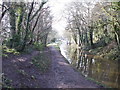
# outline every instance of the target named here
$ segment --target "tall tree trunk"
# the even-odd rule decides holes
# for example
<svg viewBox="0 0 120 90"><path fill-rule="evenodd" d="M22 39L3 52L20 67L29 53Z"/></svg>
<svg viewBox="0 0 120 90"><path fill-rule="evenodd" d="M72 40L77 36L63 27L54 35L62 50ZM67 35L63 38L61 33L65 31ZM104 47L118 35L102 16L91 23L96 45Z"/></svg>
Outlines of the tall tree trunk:
<svg viewBox="0 0 120 90"><path fill-rule="evenodd" d="M10 18L10 22L11 30L11 34L12 40L11 38L11 43L10 47L12 48L14 44L14 37L16 33L16 17L14 9L11 7L9 10Z"/></svg>
<svg viewBox="0 0 120 90"><path fill-rule="evenodd" d="M35 15L31 16L33 8L34 0L31 5L30 11L29 11L28 15L27 20L26 33L23 43L22 47L20 51L23 51L25 48L29 34L29 31L30 21L34 19L34 18L39 12L42 8L43 6L46 2L42 2L39 8L34 14ZM35 26L36 26L36 25L35 24Z"/></svg>
<svg viewBox="0 0 120 90"><path fill-rule="evenodd" d="M23 17L25 12L24 11L24 6L23 5L25 4L21 5L20 10L20 14L18 18L18 23L17 28L18 32L17 30L18 35L20 35L22 25Z"/></svg>
<svg viewBox="0 0 120 90"><path fill-rule="evenodd" d="M31 39L29 43L30 44L34 43L33 42L33 35L35 34L33 34L38 23L40 16L41 13L38 14L40 15L38 15L34 25L31 32L32 33L31 36L32 34Z"/></svg>
<svg viewBox="0 0 120 90"><path fill-rule="evenodd" d="M48 33L47 33L44 39L45 39L44 42L45 48L47 44L47 41Z"/></svg>
<svg viewBox="0 0 120 90"><path fill-rule="evenodd" d="M90 29L89 34L90 38L90 42L91 48L94 48L93 37L93 28L91 26Z"/></svg>
<svg viewBox="0 0 120 90"><path fill-rule="evenodd" d="M81 33L79 28L78 28L79 40L79 46L83 45L82 44L81 37Z"/></svg>
<svg viewBox="0 0 120 90"><path fill-rule="evenodd" d="M34 2L32 2L30 10L28 14L27 21L26 31L23 43L22 47L20 51L23 51L25 48L28 36L29 25L30 23L30 18L33 8L33 6Z"/></svg>
<svg viewBox="0 0 120 90"><path fill-rule="evenodd" d="M115 32L115 39L117 43L119 51L120 49L120 30L118 30L117 25L114 26Z"/></svg>
<svg viewBox="0 0 120 90"><path fill-rule="evenodd" d="M85 35L85 39L86 45L89 45L89 43L87 31L86 31Z"/></svg>

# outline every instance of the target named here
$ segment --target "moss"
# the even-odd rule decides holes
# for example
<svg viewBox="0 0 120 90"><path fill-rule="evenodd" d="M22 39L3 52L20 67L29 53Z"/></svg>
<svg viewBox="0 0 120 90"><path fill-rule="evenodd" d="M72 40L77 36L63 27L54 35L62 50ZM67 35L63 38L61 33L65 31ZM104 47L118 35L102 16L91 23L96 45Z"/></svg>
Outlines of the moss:
<svg viewBox="0 0 120 90"><path fill-rule="evenodd" d="M19 53L16 49L10 48L8 48L8 47L4 45L2 48L2 53L3 51L2 56L5 57L9 57L11 55L20 55L20 51Z"/></svg>
<svg viewBox="0 0 120 90"><path fill-rule="evenodd" d="M16 49L11 48L11 49L6 46L2 46L4 47L1 49L3 49L3 53L5 53L17 55L20 53L15 50Z"/></svg>

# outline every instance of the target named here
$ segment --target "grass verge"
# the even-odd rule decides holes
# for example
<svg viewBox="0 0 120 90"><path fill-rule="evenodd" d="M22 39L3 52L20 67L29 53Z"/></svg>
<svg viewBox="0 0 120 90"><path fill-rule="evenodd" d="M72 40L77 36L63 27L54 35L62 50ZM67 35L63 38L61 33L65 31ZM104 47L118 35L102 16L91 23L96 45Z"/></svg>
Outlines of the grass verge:
<svg viewBox="0 0 120 90"><path fill-rule="evenodd" d="M46 45L49 46L53 46L57 49L55 50L60 50L59 44L55 43L51 43L51 44Z"/></svg>

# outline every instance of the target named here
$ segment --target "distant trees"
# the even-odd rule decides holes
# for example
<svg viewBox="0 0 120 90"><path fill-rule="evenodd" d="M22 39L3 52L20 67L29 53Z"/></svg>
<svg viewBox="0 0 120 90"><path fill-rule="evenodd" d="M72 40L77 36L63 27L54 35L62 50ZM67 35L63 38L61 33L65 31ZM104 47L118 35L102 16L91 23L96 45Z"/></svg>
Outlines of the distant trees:
<svg viewBox="0 0 120 90"><path fill-rule="evenodd" d="M120 2L98 2L94 3L86 2L73 2L68 6L67 15L66 15L68 23L66 29L71 31L71 32L73 36L74 41L75 39L76 44L78 44L84 47L85 46L91 46L89 47L94 48L100 46L104 46L109 43L112 41L110 40L114 40L117 42L118 46L119 49L120 45L120 34L119 30L120 26L120 18L119 20L120 12L119 14L120 7L119 9Z"/></svg>
<svg viewBox="0 0 120 90"><path fill-rule="evenodd" d="M78 2L74 2L70 4L72 5L68 8L70 10L66 13L68 13L68 19L67 17L68 22L68 26L66 28L69 30L71 30L73 37L77 45L78 43L80 47L81 46L85 44L89 44L93 42L93 41L90 42L88 39L92 39L91 40L93 39L88 35L92 35L93 34L88 34L89 31L92 31L92 29L90 29L91 27L87 25L91 25L89 24L90 20L90 17L88 20L89 14L90 16L89 11L89 9L82 4L84 3Z"/></svg>
<svg viewBox="0 0 120 90"><path fill-rule="evenodd" d="M29 3L31 2L26 3L22 2L3 2L1 6L2 6L3 9L2 13L2 17L1 15L0 20L3 24L3 27L1 35L5 36L4 37L4 44L5 44L11 48L14 48L19 51L23 51L27 45L31 45L35 43L35 42L44 44L45 47L46 45L47 37L49 33L52 28L52 15L50 14L50 10L49 6L45 6L45 4L48 2L42 1L41 3L37 3L33 1L33 2ZM7 38L6 36L7 34Z"/></svg>

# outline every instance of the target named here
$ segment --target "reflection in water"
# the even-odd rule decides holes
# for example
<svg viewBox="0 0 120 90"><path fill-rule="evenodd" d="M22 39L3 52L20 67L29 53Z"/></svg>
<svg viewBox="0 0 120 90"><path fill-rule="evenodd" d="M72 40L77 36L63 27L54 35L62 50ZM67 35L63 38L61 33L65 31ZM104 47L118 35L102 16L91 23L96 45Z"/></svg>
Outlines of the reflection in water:
<svg viewBox="0 0 120 90"><path fill-rule="evenodd" d="M91 55L91 54L81 50L75 47L77 46L73 45L61 44L60 49L62 54L69 62L71 64L79 70L85 77L89 77L95 79L95 80L104 84L110 87L117 88L118 88L118 78L119 74L118 69L118 65L117 61L103 59L97 56Z"/></svg>

